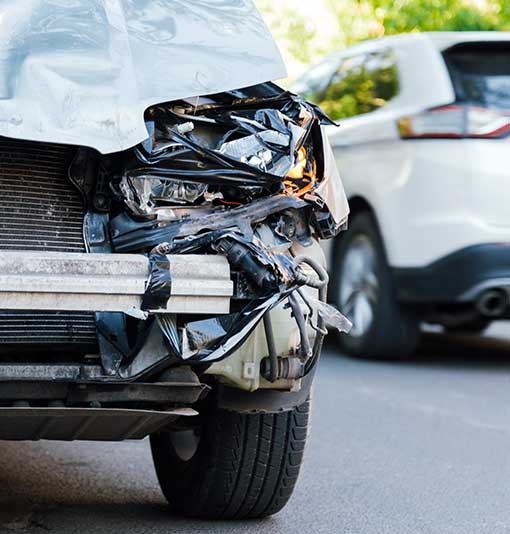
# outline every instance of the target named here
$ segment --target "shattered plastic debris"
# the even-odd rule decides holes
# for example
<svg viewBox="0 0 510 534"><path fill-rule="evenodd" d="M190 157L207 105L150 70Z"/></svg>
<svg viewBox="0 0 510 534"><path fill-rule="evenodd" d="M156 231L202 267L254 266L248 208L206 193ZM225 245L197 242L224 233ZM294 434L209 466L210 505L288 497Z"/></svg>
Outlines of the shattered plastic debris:
<svg viewBox="0 0 510 534"><path fill-rule="evenodd" d="M313 144L320 136L320 116L312 106L291 94L279 93L273 97L240 99L229 105L213 100L187 108L186 103L173 107L160 106L151 113L152 143L136 147L120 179L119 190L128 209L112 219L110 225L115 250L119 252L139 252L166 244L164 253L218 253L226 256L237 280L238 304L231 314L177 325L169 320L160 320L164 333L177 355L182 359L211 361L225 357L251 332L261 318L274 304L286 298L303 283L293 266L289 250L294 239L309 244L314 220L321 221L314 229L319 236L324 227L330 232L335 232L335 222L327 215L328 206L312 193L325 180L323 156ZM348 322L324 303L316 303L317 312L345 332L349 327ZM305 317L294 317L299 323L303 348L308 358L312 353L306 334ZM309 215L318 210L325 214L315 219ZM143 217L141 221L132 218L129 213ZM325 334L320 328L317 335Z"/></svg>
<svg viewBox="0 0 510 534"><path fill-rule="evenodd" d="M343 333L348 333L352 327L351 321L332 305L309 296L306 297L308 302L316 312L324 321L327 327L331 329L335 329Z"/></svg>
<svg viewBox="0 0 510 534"><path fill-rule="evenodd" d="M265 314L284 298L277 294L256 307L242 320L236 325L236 329L226 336L224 342L208 354L204 355L202 361L215 361L223 359L231 353L243 343Z"/></svg>
<svg viewBox="0 0 510 534"><path fill-rule="evenodd" d="M291 159L287 156L279 155L271 150L268 146L273 145L277 147L279 153L281 147L288 147L290 142L290 135L281 133L273 130L267 130L259 133L228 142L222 144L219 151L242 162L259 168L260 170L267 171L272 168L272 164L275 158L279 161L284 158L287 168L291 163ZM283 174L284 167L280 164L275 174Z"/></svg>
<svg viewBox="0 0 510 534"><path fill-rule="evenodd" d="M275 295L260 304L251 302L241 312L229 314L213 318L189 322L179 329L174 318L163 315L158 315L158 321L175 354L182 360L205 361L216 361L225 357L238 347L247 337L259 322L264 314L286 297L285 296Z"/></svg>
<svg viewBox="0 0 510 534"><path fill-rule="evenodd" d="M197 99L183 100L155 106L147 111L146 117L150 139L118 156L102 159L101 164L109 173L112 209L108 216L108 233L114 253L146 253L150 261L150 275L141 308L157 318L157 326L166 341L173 359L195 362L213 362L227 357L243 343L266 314L276 305L286 300L294 304L293 315L300 332L300 352L306 374L317 360L324 334L323 320L346 332L350 325L342 315L318 300L312 307L316 313L297 313L296 290L313 282L294 265L291 248L296 241L306 248L316 238L334 235L344 224L347 214L343 207L344 190L333 183L324 194L324 188L330 178L327 167L330 154L320 125L324 118L318 109L298 97L269 84L254 87ZM221 254L228 259L234 290L229 314L191 317L165 314L172 287L168 258L169 254ZM308 325L315 329L315 343L310 343Z"/></svg>

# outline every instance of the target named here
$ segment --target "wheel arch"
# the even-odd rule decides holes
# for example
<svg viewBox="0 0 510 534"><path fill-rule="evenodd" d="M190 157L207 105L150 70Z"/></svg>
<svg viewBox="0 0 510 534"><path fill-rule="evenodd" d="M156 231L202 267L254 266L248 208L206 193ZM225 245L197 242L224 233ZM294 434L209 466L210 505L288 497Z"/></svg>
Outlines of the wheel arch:
<svg viewBox="0 0 510 534"><path fill-rule="evenodd" d="M351 197L349 201L352 215L351 230L344 233L344 238L336 239L334 245L330 274L329 299L332 303L339 305L340 267L341 258L345 255L352 239L355 239L358 233L365 234L371 239L379 260L374 263L374 274L377 278L377 288L372 321L367 330L357 338L346 335L339 337L339 346L352 355L359 357L368 357L376 359L399 359L410 355L415 347L419 337L418 319L413 309L401 306L396 299L395 282L391 268L388 264L385 242L380 227L380 220L371 205L362 197Z"/></svg>
<svg viewBox="0 0 510 534"><path fill-rule="evenodd" d="M370 214L374 221L384 249L385 255L387 258L386 252L385 241L382 234L378 218L375 210L370 202L364 197L360 195L354 195L348 198L350 211L349 216L349 220L353 219L358 214L366 212ZM332 269L336 268L335 262L336 254L335 254L344 233L342 231L333 241L332 252L330 257Z"/></svg>
<svg viewBox="0 0 510 534"><path fill-rule="evenodd" d="M355 195L351 197L348 200L350 208L350 216L354 216L359 213L368 211L376 220L375 212L371 204L365 197L359 195Z"/></svg>
<svg viewBox="0 0 510 534"><path fill-rule="evenodd" d="M384 239L376 212L371 203L362 195L354 195L348 198L350 211L349 216L349 221L361 213L369 213L375 224L376 230L380 238L383 250L384 258L386 262L388 257L386 247L385 239ZM333 279L330 284L329 289L329 299L330 301L336 289L335 273L337 272L338 266L338 256L337 251L345 232L341 232L336 238L332 240L332 244L329 256L329 269L330 275Z"/></svg>

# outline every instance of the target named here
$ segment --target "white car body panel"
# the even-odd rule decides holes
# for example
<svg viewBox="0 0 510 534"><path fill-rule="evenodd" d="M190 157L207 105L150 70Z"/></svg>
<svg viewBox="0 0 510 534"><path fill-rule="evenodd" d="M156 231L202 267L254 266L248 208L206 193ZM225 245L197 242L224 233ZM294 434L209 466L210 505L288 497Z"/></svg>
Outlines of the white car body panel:
<svg viewBox="0 0 510 534"><path fill-rule="evenodd" d="M89 146L103 153L117 152L131 147L149 138L143 117L147 107L159 103L232 90L286 77L286 70L275 43L252 0L228 0L204 2L200 0L72 0L3 0L0 33L0 135L19 139Z"/></svg>
<svg viewBox="0 0 510 534"><path fill-rule="evenodd" d="M508 212L510 197L510 139L402 140L397 131L397 119L437 106L450 104L455 100L453 88L440 51L460 42L477 41L510 41L510 32L446 32L426 34L412 34L386 38L356 46L342 53L343 57L363 51L392 49L396 55L401 93L380 110L340 121L339 127L329 127L328 132L348 198L360 197L367 201L375 213L385 245L391 267L423 267L461 248L485 243L510 242L510 219Z"/></svg>

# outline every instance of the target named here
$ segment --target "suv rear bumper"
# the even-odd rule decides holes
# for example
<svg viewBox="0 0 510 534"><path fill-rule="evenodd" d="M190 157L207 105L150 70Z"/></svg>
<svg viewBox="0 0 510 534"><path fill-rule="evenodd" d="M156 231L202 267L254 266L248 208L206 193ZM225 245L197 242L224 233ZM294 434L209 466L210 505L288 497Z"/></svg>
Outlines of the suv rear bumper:
<svg viewBox="0 0 510 534"><path fill-rule="evenodd" d="M399 301L414 303L437 303L474 302L485 290L505 288L510 286L510 243L493 243L467 247L446 256L424 267L418 268L393 268L393 273Z"/></svg>

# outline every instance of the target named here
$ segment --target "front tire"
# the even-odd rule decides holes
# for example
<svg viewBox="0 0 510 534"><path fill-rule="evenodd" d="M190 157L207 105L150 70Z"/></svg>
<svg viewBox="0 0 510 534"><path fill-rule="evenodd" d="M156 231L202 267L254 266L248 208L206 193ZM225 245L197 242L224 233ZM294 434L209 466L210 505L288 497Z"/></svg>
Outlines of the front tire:
<svg viewBox="0 0 510 534"><path fill-rule="evenodd" d="M338 307L353 323L353 327L349 334L340 334L339 342L343 350L352 356L379 359L400 359L409 356L415 349L419 336L419 322L412 310L398 303L392 275L387 263L383 244L375 220L369 212L363 212L355 215L351 220L348 230L342 234L336 250L332 286L332 298Z"/></svg>
<svg viewBox="0 0 510 534"><path fill-rule="evenodd" d="M260 518L274 514L281 510L289 500L297 480L303 458L309 419L309 400L290 411L274 414L247 414L213 408L203 416L202 422L194 432L197 444L193 453L188 446L183 448L183 439L176 439L176 431L161 433L151 436L151 447L157 475L163 492L173 512L179 515L212 519L233 519Z"/></svg>

